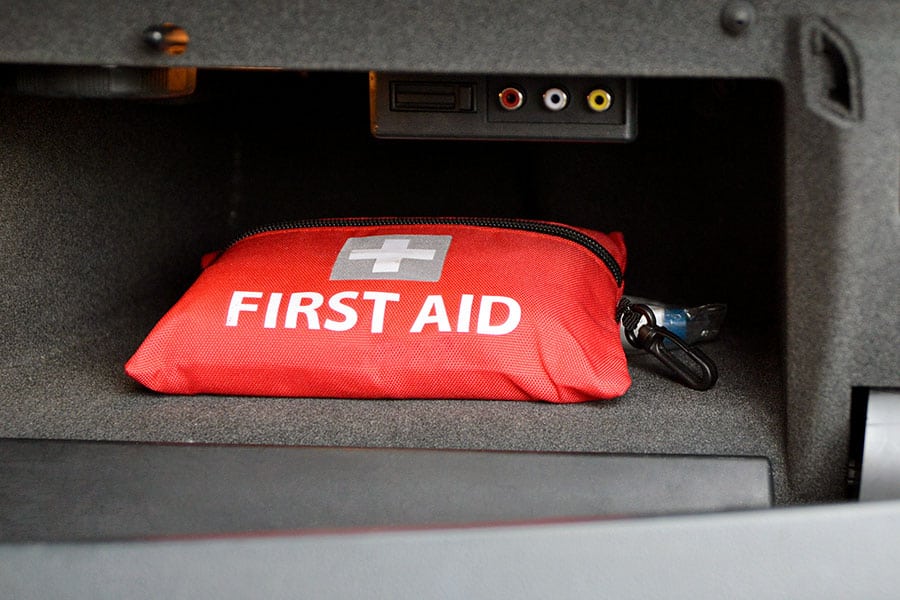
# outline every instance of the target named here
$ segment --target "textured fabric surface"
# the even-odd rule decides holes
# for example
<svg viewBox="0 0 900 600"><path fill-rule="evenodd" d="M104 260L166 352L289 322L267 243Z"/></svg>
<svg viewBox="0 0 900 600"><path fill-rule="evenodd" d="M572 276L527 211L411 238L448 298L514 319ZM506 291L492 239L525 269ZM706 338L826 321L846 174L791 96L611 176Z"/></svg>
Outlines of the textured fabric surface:
<svg viewBox="0 0 900 600"><path fill-rule="evenodd" d="M282 228L241 239L218 257L152 331L125 368L129 376L159 392L367 398L472 398L574 402L621 396L630 383L615 314L622 291L625 249L622 237L543 222L490 220L436 223L411 220L399 225L392 218L375 225L353 220Z"/></svg>
<svg viewBox="0 0 900 600"><path fill-rule="evenodd" d="M777 173L780 153L768 119L778 106L777 86L750 84L722 90L703 82L643 85L639 141L625 146L588 145L379 142L366 135L366 79L250 73L219 76L220 98L208 77L195 104L180 105L0 98L0 212L2 292L0 296L0 436L78 439L655 453L760 455L771 459L779 501L791 500L785 469L785 433L778 275L779 191ZM578 405L442 400L370 401L213 396L180 397L150 393L124 375L123 365L151 329L196 278L202 253L220 248L249 227L296 218L420 213L515 216L546 219L602 230L622 230L630 247L627 293L692 305L715 300L729 303L724 338L704 348L719 365L720 379L713 391L697 393L670 382L649 360L630 359L633 387L619 400ZM672 93L684 98L692 109L683 114L665 101Z"/></svg>
<svg viewBox="0 0 900 600"><path fill-rule="evenodd" d="M149 392L123 374L122 365L151 324L146 311L109 320L106 324L118 333L68 349L66 353L18 367L4 379L0 403L0 437L15 437L148 441L510 450L767 456L772 462L778 496L785 501L781 380L776 349L765 338L733 333L703 348L717 360L721 379L708 393L689 390L669 380L650 357L630 357L633 385L623 397L610 401L560 405L546 403L469 400L366 400L216 396L174 396Z"/></svg>

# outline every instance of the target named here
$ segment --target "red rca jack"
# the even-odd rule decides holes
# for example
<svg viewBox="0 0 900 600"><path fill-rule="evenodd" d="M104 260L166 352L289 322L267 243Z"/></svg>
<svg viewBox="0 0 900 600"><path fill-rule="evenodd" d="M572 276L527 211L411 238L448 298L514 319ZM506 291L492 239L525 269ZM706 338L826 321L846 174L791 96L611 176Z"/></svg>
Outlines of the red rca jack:
<svg viewBox="0 0 900 600"><path fill-rule="evenodd" d="M611 93L604 89L598 88L589 92L587 96L587 101L589 109L598 113L607 111L611 107L613 99Z"/></svg>
<svg viewBox="0 0 900 600"><path fill-rule="evenodd" d="M508 111L513 111L517 110L523 106L525 99L524 93L519 89L515 87L506 87L499 94L499 102L502 108Z"/></svg>
<svg viewBox="0 0 900 600"><path fill-rule="evenodd" d="M548 110L555 112L563 110L568 104L568 94L563 89L556 87L548 89L544 92L542 97L544 105Z"/></svg>

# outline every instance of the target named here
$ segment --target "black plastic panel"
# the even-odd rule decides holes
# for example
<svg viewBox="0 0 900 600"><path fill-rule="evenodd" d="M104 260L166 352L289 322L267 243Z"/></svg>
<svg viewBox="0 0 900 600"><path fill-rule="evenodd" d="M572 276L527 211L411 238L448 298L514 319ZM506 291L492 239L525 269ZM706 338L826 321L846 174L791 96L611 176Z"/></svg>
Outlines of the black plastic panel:
<svg viewBox="0 0 900 600"><path fill-rule="evenodd" d="M664 514L768 507L772 496L768 462L759 458L399 450L240 446L164 445L46 441L0 440L0 542L114 539L272 531L424 526L564 519L605 516Z"/></svg>
<svg viewBox="0 0 900 600"><path fill-rule="evenodd" d="M371 130L379 138L403 138L573 140L584 141L631 141L637 133L637 111L633 81L618 78L553 76L533 77L514 76L410 75L373 72L370 76L371 116ZM591 110L588 97L594 89L607 94L608 106L603 111ZM557 89L557 110L549 109L543 96ZM504 104L503 93L518 94L518 102Z"/></svg>

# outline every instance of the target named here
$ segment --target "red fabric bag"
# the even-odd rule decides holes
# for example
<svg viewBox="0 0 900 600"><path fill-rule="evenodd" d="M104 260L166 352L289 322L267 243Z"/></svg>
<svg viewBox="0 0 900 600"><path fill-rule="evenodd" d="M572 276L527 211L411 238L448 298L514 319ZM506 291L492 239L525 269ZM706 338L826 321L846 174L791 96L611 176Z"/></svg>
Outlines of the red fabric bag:
<svg viewBox="0 0 900 600"><path fill-rule="evenodd" d="M143 385L163 393L365 398L473 398L573 402L621 396L630 384L615 311L622 294L625 249L621 233L606 234L545 222L505 219L443 218L378 218L307 221L246 235L210 261L194 285L161 320L126 365L126 372Z"/></svg>

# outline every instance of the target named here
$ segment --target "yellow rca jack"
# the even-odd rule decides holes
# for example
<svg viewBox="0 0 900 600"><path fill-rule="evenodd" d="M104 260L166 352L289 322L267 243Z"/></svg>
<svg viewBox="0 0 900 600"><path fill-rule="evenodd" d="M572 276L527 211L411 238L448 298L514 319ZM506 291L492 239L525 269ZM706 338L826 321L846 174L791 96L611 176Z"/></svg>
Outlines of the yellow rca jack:
<svg viewBox="0 0 900 600"><path fill-rule="evenodd" d="M611 93L604 89L600 88L592 90L588 93L587 98L588 107L595 112L605 112L611 107L613 99Z"/></svg>

